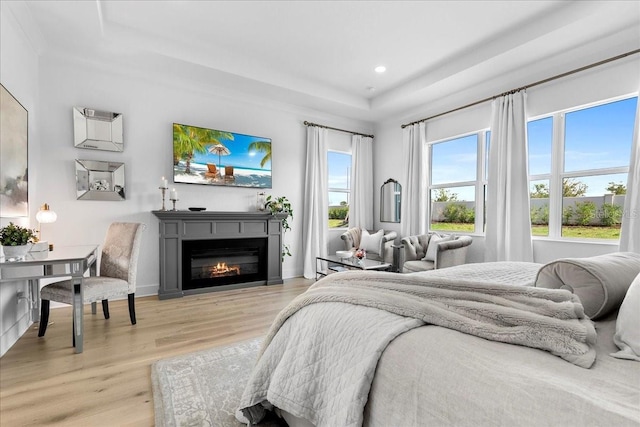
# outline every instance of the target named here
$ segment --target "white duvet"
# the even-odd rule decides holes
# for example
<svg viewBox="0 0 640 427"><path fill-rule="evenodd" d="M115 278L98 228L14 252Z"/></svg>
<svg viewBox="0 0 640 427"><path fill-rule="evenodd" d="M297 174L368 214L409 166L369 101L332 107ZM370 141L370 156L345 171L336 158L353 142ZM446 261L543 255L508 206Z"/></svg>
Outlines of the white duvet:
<svg viewBox="0 0 640 427"><path fill-rule="evenodd" d="M417 275L404 276L387 273L343 273L318 283L281 313L265 342L266 346L250 378L239 406L248 418L255 422L261 419L266 408L274 406L319 426L360 426L363 421L363 413L379 357L390 342L404 332L427 323L441 324L471 333L481 333L486 338L529 345L530 341L541 348L553 342L548 350L569 359L587 357L590 361L578 361L589 366L595 356L588 342L595 336L591 322L581 316L581 305L567 292L557 292L511 285L527 285L539 266L528 264L525 269L521 263L499 263L503 270L502 279L508 276L510 285L491 283L496 281L483 264L474 280L471 268L462 272L468 279L453 278L440 274L424 278ZM490 293L477 293L477 287ZM460 299L463 291L471 294ZM371 291L370 286L384 288ZM386 282L402 282L402 286ZM346 302L359 300L355 305ZM335 286L334 292L325 292Z"/></svg>

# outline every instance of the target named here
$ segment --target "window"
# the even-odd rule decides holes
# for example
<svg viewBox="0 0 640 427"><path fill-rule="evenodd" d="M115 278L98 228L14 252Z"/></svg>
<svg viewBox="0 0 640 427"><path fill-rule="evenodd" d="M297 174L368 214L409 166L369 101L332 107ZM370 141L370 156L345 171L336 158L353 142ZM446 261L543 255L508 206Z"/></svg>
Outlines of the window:
<svg viewBox="0 0 640 427"><path fill-rule="evenodd" d="M546 117L540 119L529 121L527 125L527 130L529 157L530 208L530 213L533 236L549 236L549 185L551 174L551 168L553 137L553 117Z"/></svg>
<svg viewBox="0 0 640 427"><path fill-rule="evenodd" d="M476 218L483 220L483 215L477 215L478 211L482 212L484 203L480 206L476 205L477 192L484 192L484 180L478 177L484 175L484 166L477 160L485 158L480 154L484 149L484 143L485 137L483 132L473 134L434 143L430 145L431 157L429 196L431 204L430 230L439 231L445 231L474 232L476 228ZM484 201L484 195L480 199Z"/></svg>
<svg viewBox="0 0 640 427"><path fill-rule="evenodd" d="M532 234L538 236L592 239L619 239L623 211L637 103L637 96L588 107L563 111L548 117L530 121L528 127Z"/></svg>
<svg viewBox="0 0 640 427"><path fill-rule="evenodd" d="M555 238L605 239L618 240L623 212L638 97L628 97L585 107L574 108L530 120L527 125L531 224L533 236ZM472 134L430 143L430 177L428 195L430 202L430 230L436 231L471 232L484 230L486 194L489 162L490 131L481 131Z"/></svg>
<svg viewBox="0 0 640 427"><path fill-rule="evenodd" d="M350 198L350 187L351 159L352 157L350 153L346 153L334 151L328 151L328 156L327 160L328 168L328 199L329 205L328 209L329 221L329 228L342 228L348 226L348 217Z"/></svg>

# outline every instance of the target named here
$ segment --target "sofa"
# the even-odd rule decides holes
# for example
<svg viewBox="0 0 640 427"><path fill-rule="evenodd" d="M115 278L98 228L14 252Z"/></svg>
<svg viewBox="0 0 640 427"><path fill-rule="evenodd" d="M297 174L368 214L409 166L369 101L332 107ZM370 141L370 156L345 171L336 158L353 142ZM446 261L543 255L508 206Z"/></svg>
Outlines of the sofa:
<svg viewBox="0 0 640 427"><path fill-rule="evenodd" d="M402 273L408 273L439 269L464 264L466 260L467 251L472 242L472 238L468 236L444 235L436 233L427 233L427 234L404 237L401 241L403 248L401 252L400 264Z"/></svg>
<svg viewBox="0 0 640 427"><path fill-rule="evenodd" d="M341 235L344 245L344 250L353 251L359 248L366 250L366 257L369 259L393 263L393 250L392 246L397 235L396 231L390 231L378 230L377 232L365 230L357 227L349 229Z"/></svg>

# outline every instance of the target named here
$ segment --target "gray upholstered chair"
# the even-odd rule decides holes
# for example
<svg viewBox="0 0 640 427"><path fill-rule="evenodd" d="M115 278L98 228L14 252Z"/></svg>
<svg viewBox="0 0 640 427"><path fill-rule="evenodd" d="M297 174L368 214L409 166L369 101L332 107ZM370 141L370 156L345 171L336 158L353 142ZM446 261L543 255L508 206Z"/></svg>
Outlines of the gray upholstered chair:
<svg viewBox="0 0 640 427"><path fill-rule="evenodd" d="M379 247L374 250L369 249L367 252L367 258L379 261L384 261L389 263L393 263L393 250L392 246L397 235L396 231L385 231L380 242ZM350 251L361 247L361 240L362 232L361 228L356 227L349 229L340 236L344 243L344 249ZM376 232L369 232L370 234L374 234Z"/></svg>
<svg viewBox="0 0 640 427"><path fill-rule="evenodd" d="M440 236L435 233L429 233L424 235L410 236L400 239L403 247L400 263L402 267L400 272L408 273L439 269L464 264L466 261L467 250L473 239L469 236L444 236L451 240L431 241L433 235ZM433 249L429 252L428 250L430 241L433 245ZM431 255L427 257L427 252Z"/></svg>
<svg viewBox="0 0 640 427"><path fill-rule="evenodd" d="M105 319L109 319L108 299L115 297L127 295L131 324L136 325L134 297L136 285L137 264L141 240L141 235L146 226L140 223L129 223L115 222L110 225L102 249L99 276L83 278L83 304L92 303L92 313L96 314L96 302L101 300ZM70 280L66 280L47 285L41 289L41 313L38 337L44 336L48 324L50 301L55 301L72 305L72 284Z"/></svg>

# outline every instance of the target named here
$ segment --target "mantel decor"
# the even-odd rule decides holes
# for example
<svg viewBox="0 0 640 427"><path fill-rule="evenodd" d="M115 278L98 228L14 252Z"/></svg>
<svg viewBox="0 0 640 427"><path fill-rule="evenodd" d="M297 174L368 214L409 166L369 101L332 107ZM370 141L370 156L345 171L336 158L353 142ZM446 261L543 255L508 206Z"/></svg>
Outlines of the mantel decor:
<svg viewBox="0 0 640 427"><path fill-rule="evenodd" d="M289 201L286 196L276 197L269 195L266 199L265 208L273 215L277 214L286 215L282 220L282 230L283 234L287 231L291 230L288 220L290 217L293 221L293 210ZM282 244L282 260L284 261L284 256L291 256L290 247L286 244Z"/></svg>

